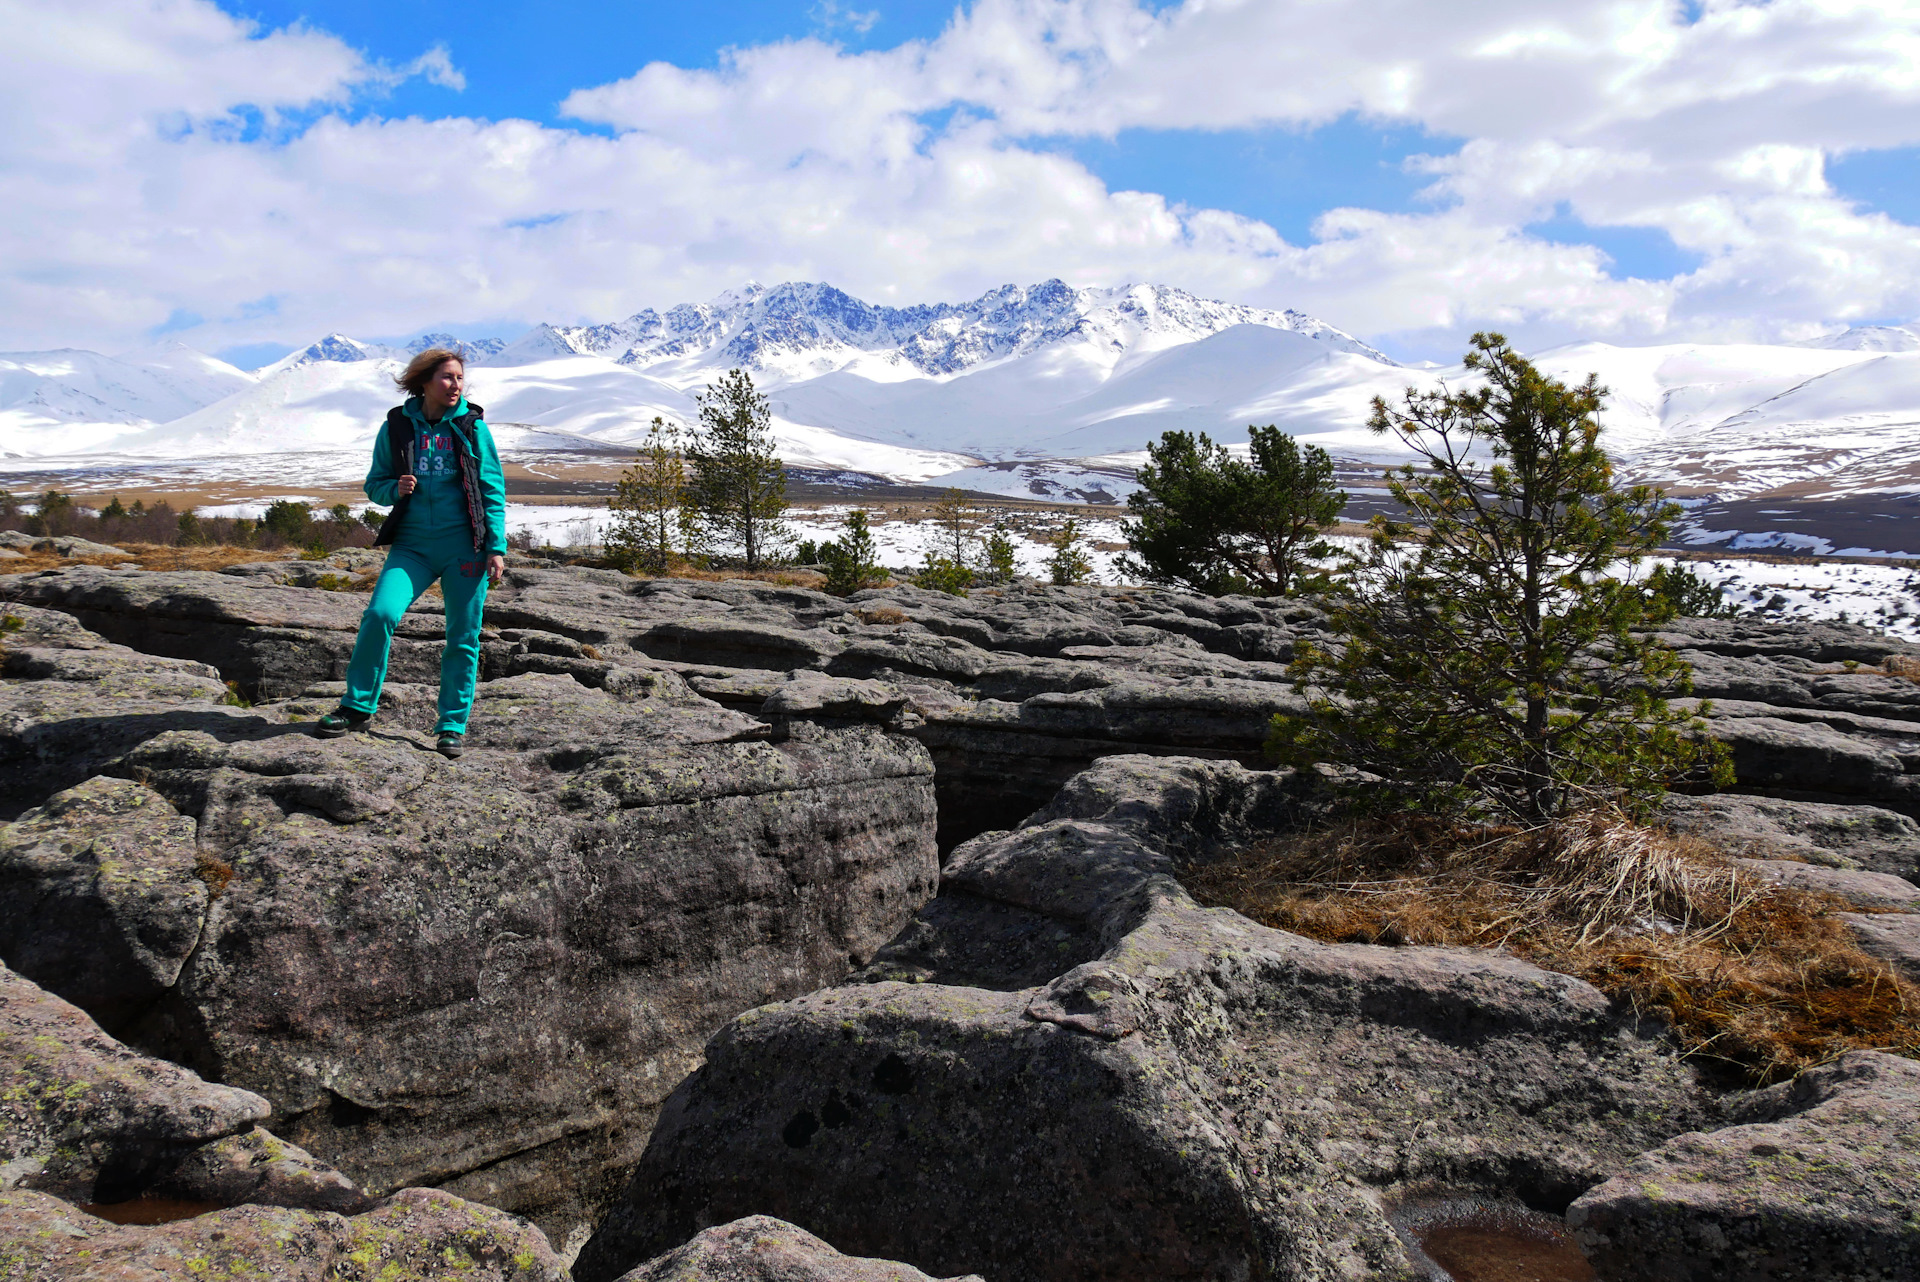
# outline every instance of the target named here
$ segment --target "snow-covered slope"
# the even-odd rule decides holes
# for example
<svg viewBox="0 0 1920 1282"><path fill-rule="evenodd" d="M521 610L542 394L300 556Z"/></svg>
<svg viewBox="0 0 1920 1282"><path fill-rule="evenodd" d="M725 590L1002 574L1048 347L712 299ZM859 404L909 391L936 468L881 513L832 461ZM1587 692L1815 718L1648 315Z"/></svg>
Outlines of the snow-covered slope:
<svg viewBox="0 0 1920 1282"><path fill-rule="evenodd" d="M252 376L211 357L172 342L115 357L74 349L27 353L0 353L0 456L79 452L109 444L132 429L177 418L252 384Z"/></svg>
<svg viewBox="0 0 1920 1282"><path fill-rule="evenodd" d="M795 465L852 469L914 481L945 475L1017 486L1052 482L1070 492L1107 484L1160 433L1178 427L1240 444L1249 425L1272 423L1351 461L1399 462L1398 444L1364 429L1372 397L1396 398L1409 385L1465 384L1465 369L1400 366L1354 337L1310 316L1206 300L1164 285L1079 290L1054 281L997 289L966 303L876 307L823 284L750 285L710 300L594 326L539 325L510 344L469 343L469 386L506 448L618 448L639 439L653 416L691 423L699 390L729 368L746 367L769 397L784 456ZM1806 344L1569 345L1535 355L1546 371L1574 382L1593 372L1610 389L1605 438L1625 475L1727 500L1779 494L1804 499L1920 488L1920 327L1864 327ZM251 376L177 346L112 359L78 351L0 357L0 452L53 454L110 452L183 459L275 452L364 449L396 395L391 378L411 352L455 341L440 333L391 347L333 334Z"/></svg>

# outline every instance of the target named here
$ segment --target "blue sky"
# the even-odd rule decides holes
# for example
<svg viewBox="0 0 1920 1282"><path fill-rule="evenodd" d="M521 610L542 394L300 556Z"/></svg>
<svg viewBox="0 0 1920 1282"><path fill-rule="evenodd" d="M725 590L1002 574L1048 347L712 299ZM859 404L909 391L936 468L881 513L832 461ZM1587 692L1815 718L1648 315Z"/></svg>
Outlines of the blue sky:
<svg viewBox="0 0 1920 1282"><path fill-rule="evenodd" d="M1614 0L1490 0L1469 10L1438 0L1331 6L1309 0L1230 4L1150 0L817 0L547 5L285 0L0 0L12 37L0 50L0 346L126 347L163 335L250 362L331 331L388 339L431 329L506 334L537 320L582 324L706 297L747 280L821 279L878 302L962 299L1004 282L1165 283L1217 298L1311 312L1404 356L1455 356L1466 333L1496 326L1528 342L1795 339L1920 311L1920 11L1712 1L1623 7Z"/></svg>
<svg viewBox="0 0 1920 1282"><path fill-rule="evenodd" d="M850 49L880 48L937 36L954 12L952 0L827 5L814 0L714 0L683 5L652 0L558 5L481 0L455 8L413 0L334 0L321 4L277 2L227 4L228 11L273 29L301 21L333 33L394 66L407 63L427 47L444 43L468 82L462 93L414 79L388 96L362 99L355 110L388 114L437 116L457 113L499 119L514 117L579 128L559 115L559 104L575 89L620 80L656 60L691 68L716 66L723 50L807 37L830 40Z"/></svg>

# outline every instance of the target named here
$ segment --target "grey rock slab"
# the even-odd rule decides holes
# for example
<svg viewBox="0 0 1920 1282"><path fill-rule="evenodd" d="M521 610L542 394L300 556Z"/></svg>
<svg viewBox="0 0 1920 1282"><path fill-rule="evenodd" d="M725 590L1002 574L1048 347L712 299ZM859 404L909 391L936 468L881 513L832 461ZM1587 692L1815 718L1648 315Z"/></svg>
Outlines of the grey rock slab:
<svg viewBox="0 0 1920 1282"><path fill-rule="evenodd" d="M60 789L77 783L138 742L169 727L226 725L245 715L225 705L229 693L214 669L197 661L153 656L107 642L64 613L10 603L0 611L0 617L18 621L0 631L0 817L9 817Z"/></svg>
<svg viewBox="0 0 1920 1282"><path fill-rule="evenodd" d="M621 1282L927 1282L927 1275L902 1263L844 1255L810 1233L770 1216L756 1215L704 1230L687 1243L622 1275ZM952 1282L979 1282L975 1277Z"/></svg>
<svg viewBox="0 0 1920 1282"><path fill-rule="evenodd" d="M1842 919L1848 924L1863 951L1890 964L1912 983L1920 984L1920 916L1912 913L1889 913L1885 914L1842 914Z"/></svg>
<svg viewBox="0 0 1920 1282"><path fill-rule="evenodd" d="M760 715L779 729L794 721L861 721L883 724L896 721L906 705L906 696L898 689L883 682L817 675L813 673L797 673L770 693L760 709Z"/></svg>
<svg viewBox="0 0 1920 1282"><path fill-rule="evenodd" d="M268 1101L247 1091L207 1082L189 1070L140 1054L103 1032L81 1009L0 966L0 1181L0 1188L28 1187L83 1201L120 1199L139 1190L141 1172L185 1149L248 1130L270 1113ZM126 1188L101 1187L103 1172Z"/></svg>
<svg viewBox="0 0 1920 1282"><path fill-rule="evenodd" d="M1920 911L1920 886L1898 876L1856 870L1838 869L1787 861L1740 858L1736 862L1778 884L1800 890L1835 896L1858 908L1894 910L1900 912Z"/></svg>
<svg viewBox="0 0 1920 1282"><path fill-rule="evenodd" d="M932 1274L971 1271L998 1278L1399 1276L1412 1266L1369 1189L1423 1184L1571 1199L1653 1144L1717 1116L1711 1101L1656 1037L1642 1036L1591 986L1499 955L1463 950L1321 945L1192 903L1172 874L1178 860L1227 839L1276 792L1312 786L1283 771L1265 788L1231 764L1157 761L1109 764L1108 784L1125 787L1128 767L1169 800L1160 817L1090 787L1026 829L982 835L953 852L939 899L853 983L747 1013L709 1042L706 1062L671 1098L628 1190L583 1253L575 1272L584 1282L614 1277L708 1224L757 1211L790 1220L852 1252L904 1261ZM887 968L920 969L911 983L889 982Z"/></svg>
<svg viewBox="0 0 1920 1282"><path fill-rule="evenodd" d="M376 1203L341 1172L259 1126L197 1146L159 1168L141 1195L234 1206L245 1204L297 1207L353 1215L371 1208Z"/></svg>
<svg viewBox="0 0 1920 1282"><path fill-rule="evenodd" d="M1603 1276L1669 1282L1714 1277L1850 1282L1920 1276L1920 1064L1877 1052L1856 1050L1762 1096L1771 1118L1713 1131L1683 1133L1634 1160L1623 1172L1579 1197L1568 1211L1568 1223Z"/></svg>
<svg viewBox="0 0 1920 1282"><path fill-rule="evenodd" d="M1818 664L1838 665L1848 660L1874 666L1895 655L1920 655L1920 647L1878 633L1861 625L1832 622L1797 622L1768 620L1678 618L1655 635L1675 649L1700 651L1728 657L1790 656Z"/></svg>
<svg viewBox="0 0 1920 1282"><path fill-rule="evenodd" d="M203 572L165 572L76 565L40 573L0 577L0 599L66 612L107 639L147 653L210 663L252 697L284 697L318 680L342 678L367 599L365 595L281 586L273 581ZM437 666L439 645L427 645L443 635L443 619L420 608L404 617L396 634L391 672L399 679L429 675Z"/></svg>
<svg viewBox="0 0 1920 1282"><path fill-rule="evenodd" d="M1734 854L1763 859L1791 858L1826 867L1861 868L1915 880L1920 877L1920 823L1905 815L1868 805L1837 805L1736 794L1693 797L1674 794L1664 800L1660 820L1675 831L1697 835Z"/></svg>
<svg viewBox="0 0 1920 1282"><path fill-rule="evenodd" d="M106 763L113 776L84 780L0 832L10 905L41 905L0 922L0 955L33 964L42 981L97 1006L130 1041L273 1101L275 1133L376 1192L426 1182L537 1217L563 1240L582 1231L640 1150L657 1107L718 1025L740 1011L832 982L868 960L933 892L937 878L931 762L917 743L869 725L817 726L805 716L874 715L898 699L862 682L786 680L798 693L785 742L770 742L768 724L698 696L672 671L619 668L632 687L583 685L580 674L530 673L481 682L465 757L449 762L431 750L432 689L397 683L369 731L321 741L296 721L330 706L335 693L245 712L212 729L154 726Z"/></svg>
<svg viewBox="0 0 1920 1282"><path fill-rule="evenodd" d="M1852 798L1871 803L1912 804L1920 799L1920 782L1909 777L1900 755L1889 745L1861 736L1844 733L1824 724L1795 721L1773 716L1715 716L1707 721L1707 733L1729 747L1736 776L1742 786Z"/></svg>
<svg viewBox="0 0 1920 1282"><path fill-rule="evenodd" d="M657 624L633 639L634 647L655 658L736 667L823 668L847 644L831 634L723 618L674 620Z"/></svg>
<svg viewBox="0 0 1920 1282"><path fill-rule="evenodd" d="M101 543L76 536L56 536L37 539L31 546L32 551L53 553L67 557L88 557L133 559L133 554L115 546Z"/></svg>
<svg viewBox="0 0 1920 1282"><path fill-rule="evenodd" d="M7 961L34 981L55 986L111 1025L124 1025L172 987L199 940L212 894L202 875L196 823L147 786L124 779L90 778L0 829L0 939L8 940Z"/></svg>
<svg viewBox="0 0 1920 1282"><path fill-rule="evenodd" d="M186 1282L190 1279L269 1278L281 1282L423 1282L449 1278L468 1282L567 1282L567 1268L538 1229L507 1214L433 1190L411 1188L352 1218L329 1212L271 1206L240 1206L156 1226L114 1225L57 1199L31 1191L0 1192L0 1278L25 1282L96 1282Z"/></svg>

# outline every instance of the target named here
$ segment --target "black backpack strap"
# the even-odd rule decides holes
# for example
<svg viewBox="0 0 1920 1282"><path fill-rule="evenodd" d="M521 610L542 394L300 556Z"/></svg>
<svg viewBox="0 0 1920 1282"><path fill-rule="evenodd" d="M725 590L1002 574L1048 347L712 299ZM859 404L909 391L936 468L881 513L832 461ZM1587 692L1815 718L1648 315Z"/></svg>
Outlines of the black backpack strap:
<svg viewBox="0 0 1920 1282"><path fill-rule="evenodd" d="M395 476L410 474L411 468L412 427L402 407L397 406L390 409L387 417L388 441L391 452Z"/></svg>

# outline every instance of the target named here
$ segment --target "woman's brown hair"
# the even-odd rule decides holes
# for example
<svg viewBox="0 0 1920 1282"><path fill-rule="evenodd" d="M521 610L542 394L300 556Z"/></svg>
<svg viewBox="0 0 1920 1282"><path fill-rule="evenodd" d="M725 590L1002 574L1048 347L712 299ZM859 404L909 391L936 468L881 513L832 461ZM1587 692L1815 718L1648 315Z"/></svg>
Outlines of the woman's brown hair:
<svg viewBox="0 0 1920 1282"><path fill-rule="evenodd" d="M434 374L445 361L452 360L461 363L464 370L464 358L459 352L436 347L424 350L413 357L402 373L396 376L394 381L399 388L414 396L422 396L426 386Z"/></svg>

